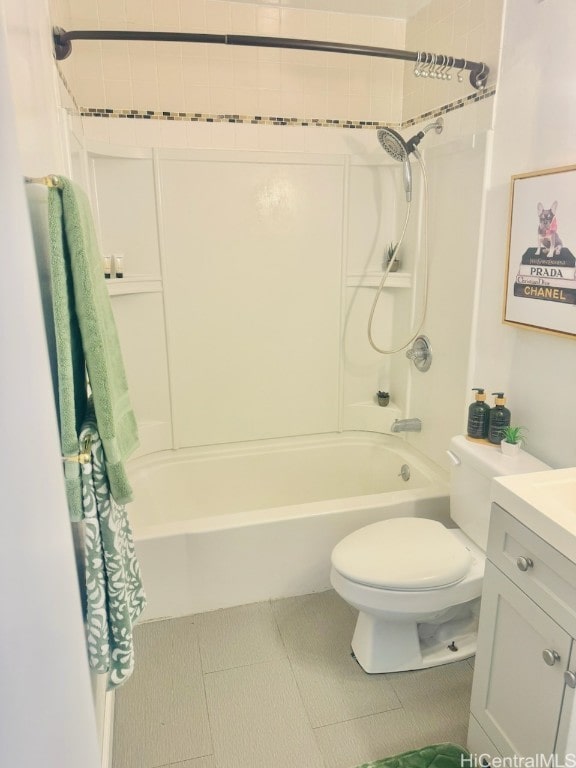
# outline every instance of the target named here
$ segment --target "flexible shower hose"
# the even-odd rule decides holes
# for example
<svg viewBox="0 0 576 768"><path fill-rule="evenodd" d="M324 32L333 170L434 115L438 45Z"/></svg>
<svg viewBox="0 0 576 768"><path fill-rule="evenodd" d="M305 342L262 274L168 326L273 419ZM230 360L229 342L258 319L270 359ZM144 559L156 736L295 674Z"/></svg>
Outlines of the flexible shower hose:
<svg viewBox="0 0 576 768"><path fill-rule="evenodd" d="M421 167L424 191L424 291L421 314L416 329L409 338L401 345L391 349L382 349L374 342L372 329L375 311L381 294L405 236L411 213L411 200L407 204L406 214L398 243L383 275L373 301L368 322L367 333L370 346L376 351L382 354L393 354L403 350L411 344L421 331L425 320L428 300L428 206L428 186L426 170L420 153L415 148L414 153Z"/></svg>

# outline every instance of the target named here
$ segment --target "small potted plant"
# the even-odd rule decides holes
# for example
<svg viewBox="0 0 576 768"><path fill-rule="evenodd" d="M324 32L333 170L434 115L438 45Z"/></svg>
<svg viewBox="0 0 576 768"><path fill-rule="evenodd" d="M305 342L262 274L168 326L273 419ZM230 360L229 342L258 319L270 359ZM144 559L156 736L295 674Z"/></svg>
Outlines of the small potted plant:
<svg viewBox="0 0 576 768"><path fill-rule="evenodd" d="M377 392L377 396L378 404L383 407L389 406L388 405L390 400L390 396L388 392L384 391L379 391Z"/></svg>
<svg viewBox="0 0 576 768"><path fill-rule="evenodd" d="M509 456L514 456L519 452L521 444L524 444L525 438L523 433L526 428L522 426L508 426L501 429L502 439L500 445L502 453Z"/></svg>
<svg viewBox="0 0 576 768"><path fill-rule="evenodd" d="M395 254L398 247L398 243L391 242L388 246L386 252L386 256L384 266L383 264L384 270L388 268ZM392 264L389 271L394 272L398 270L400 266L400 262L397 257Z"/></svg>

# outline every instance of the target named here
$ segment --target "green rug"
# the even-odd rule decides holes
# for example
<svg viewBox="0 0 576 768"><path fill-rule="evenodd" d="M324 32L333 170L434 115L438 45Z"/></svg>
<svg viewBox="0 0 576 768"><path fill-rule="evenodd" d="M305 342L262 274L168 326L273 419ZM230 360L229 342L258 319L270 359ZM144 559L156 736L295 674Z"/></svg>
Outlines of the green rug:
<svg viewBox="0 0 576 768"><path fill-rule="evenodd" d="M468 764L469 752L461 747L450 743L444 743L428 746L423 748L402 753L394 756L363 764L357 768L467 768Z"/></svg>

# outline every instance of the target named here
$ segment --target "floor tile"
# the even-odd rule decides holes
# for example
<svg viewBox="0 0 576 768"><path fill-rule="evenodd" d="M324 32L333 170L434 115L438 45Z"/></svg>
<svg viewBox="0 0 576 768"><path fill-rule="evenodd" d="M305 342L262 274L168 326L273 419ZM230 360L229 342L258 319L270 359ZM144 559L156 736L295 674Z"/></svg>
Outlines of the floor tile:
<svg viewBox="0 0 576 768"><path fill-rule="evenodd" d="M451 741L463 745L466 741L472 671L471 659L422 671L368 676L349 655L356 613L332 591L322 593L250 605L181 619L145 624L136 629L136 670L132 678L117 692L113 768L270 768L346 768L437 742ZM213 671L202 675L202 666Z"/></svg>
<svg viewBox="0 0 576 768"><path fill-rule="evenodd" d="M194 618L198 629L202 666L205 673L286 657L286 651L282 642L269 602L258 603L200 614Z"/></svg>
<svg viewBox="0 0 576 768"><path fill-rule="evenodd" d="M401 703L394 689L384 675L367 675L350 655L350 644L356 620L348 605L332 590L326 592L294 598L273 601L272 606L310 721L315 728L400 707Z"/></svg>
<svg viewBox="0 0 576 768"><path fill-rule="evenodd" d="M421 707L428 707L442 713L448 718L454 716L454 711L462 707L469 708L473 671L467 661L468 660L442 665L415 672L406 672L394 673L387 675L403 706L407 708L417 705Z"/></svg>
<svg viewBox="0 0 576 768"><path fill-rule="evenodd" d="M325 768L299 695L288 659L280 659L259 664L221 671L205 675L205 684L214 745L214 753L218 768L305 768Z"/></svg>
<svg viewBox="0 0 576 768"><path fill-rule="evenodd" d="M196 628L190 618L148 623L135 628L135 650L136 664L133 676L116 692L113 768L153 768L212 754L212 748Z"/></svg>
<svg viewBox="0 0 576 768"><path fill-rule="evenodd" d="M438 743L450 742L465 746L466 742L468 717L468 705L452 720L446 719L445 714L426 704L416 705L408 709L398 709L320 728L315 730L315 735L324 759L326 768L348 768L367 762L384 758L406 751Z"/></svg>

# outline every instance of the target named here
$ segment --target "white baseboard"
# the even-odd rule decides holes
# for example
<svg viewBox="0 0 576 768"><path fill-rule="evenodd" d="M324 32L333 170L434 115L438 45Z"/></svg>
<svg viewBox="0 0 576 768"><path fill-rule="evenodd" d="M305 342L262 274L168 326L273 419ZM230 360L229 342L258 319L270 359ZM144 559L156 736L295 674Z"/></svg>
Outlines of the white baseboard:
<svg viewBox="0 0 576 768"><path fill-rule="evenodd" d="M115 691L106 691L103 727L101 748L102 750L102 757L101 768L112 768L113 733L114 715L115 695Z"/></svg>

